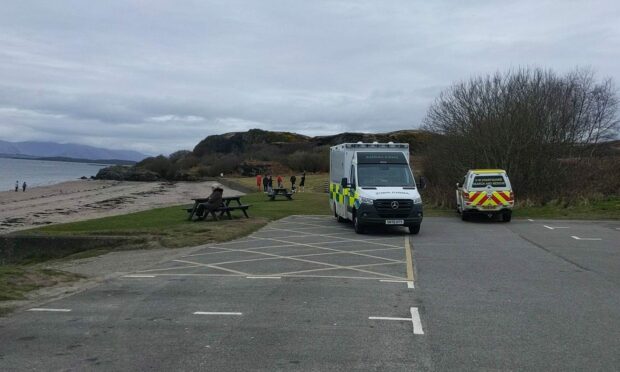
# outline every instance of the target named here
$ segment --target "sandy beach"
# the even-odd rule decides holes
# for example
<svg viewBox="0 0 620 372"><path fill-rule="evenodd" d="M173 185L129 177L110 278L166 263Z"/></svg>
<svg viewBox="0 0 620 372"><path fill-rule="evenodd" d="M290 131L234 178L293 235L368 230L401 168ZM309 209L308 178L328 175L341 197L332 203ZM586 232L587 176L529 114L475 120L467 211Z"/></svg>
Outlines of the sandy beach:
<svg viewBox="0 0 620 372"><path fill-rule="evenodd" d="M38 226L83 220L128 213L155 208L187 203L191 204L191 198L209 196L212 182L178 182L174 183L160 182L136 182L92 180L78 180L47 186L30 188L25 192L16 192L12 191L0 192L0 234L26 229ZM225 188L225 196L240 194L239 192Z"/></svg>

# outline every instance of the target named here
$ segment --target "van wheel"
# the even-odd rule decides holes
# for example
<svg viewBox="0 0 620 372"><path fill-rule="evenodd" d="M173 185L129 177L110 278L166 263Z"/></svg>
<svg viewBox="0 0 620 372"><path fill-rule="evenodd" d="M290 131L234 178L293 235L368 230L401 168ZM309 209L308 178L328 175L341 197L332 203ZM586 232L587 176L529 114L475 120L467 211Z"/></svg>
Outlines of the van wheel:
<svg viewBox="0 0 620 372"><path fill-rule="evenodd" d="M469 219L469 214L467 212L463 211L462 210L461 217L462 221L468 221Z"/></svg>
<svg viewBox="0 0 620 372"><path fill-rule="evenodd" d="M360 224L360 223L356 216L354 214L353 216L353 221L354 229L357 234L364 234L364 226Z"/></svg>
<svg viewBox="0 0 620 372"><path fill-rule="evenodd" d="M511 211L507 211L502 213L502 221L505 222L510 222L511 220Z"/></svg>
<svg viewBox="0 0 620 372"><path fill-rule="evenodd" d="M410 235L411 234L416 235L420 232L421 224L415 224L413 225L409 225L408 227Z"/></svg>

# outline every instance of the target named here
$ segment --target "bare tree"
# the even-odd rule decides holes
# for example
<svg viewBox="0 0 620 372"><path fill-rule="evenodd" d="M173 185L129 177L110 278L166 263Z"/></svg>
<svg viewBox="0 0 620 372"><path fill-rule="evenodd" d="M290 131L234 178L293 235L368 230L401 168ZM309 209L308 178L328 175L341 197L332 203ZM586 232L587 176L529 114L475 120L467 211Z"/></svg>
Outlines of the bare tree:
<svg viewBox="0 0 620 372"><path fill-rule="evenodd" d="M516 70L475 78L455 84L442 93L430 107L424 122L424 128L435 135L424 167L428 177L435 179L434 185L443 184L449 187L470 168L496 167L506 169L519 195L542 201L552 198L565 190L567 178L575 176L572 167L566 165L569 159L589 159L594 156L601 142L617 136L619 127L618 112L618 100L611 78L598 83L592 70L578 69L563 76L538 68L522 68Z"/></svg>

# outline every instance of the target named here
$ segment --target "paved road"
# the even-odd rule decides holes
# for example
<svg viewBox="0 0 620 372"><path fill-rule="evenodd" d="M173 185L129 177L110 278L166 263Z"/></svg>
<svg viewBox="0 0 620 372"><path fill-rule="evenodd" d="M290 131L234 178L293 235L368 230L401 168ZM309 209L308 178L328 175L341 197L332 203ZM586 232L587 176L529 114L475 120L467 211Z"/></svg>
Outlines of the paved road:
<svg viewBox="0 0 620 372"><path fill-rule="evenodd" d="M351 227L327 217L304 216L278 221L242 240L204 247L193 253L108 282L93 289L42 306L38 311L22 311L0 321L0 364L2 370L338 370L617 370L620 364L620 222L515 221L511 223L463 222L456 218L426 218L420 235L409 238L401 228L378 230L362 236L354 234Z"/></svg>

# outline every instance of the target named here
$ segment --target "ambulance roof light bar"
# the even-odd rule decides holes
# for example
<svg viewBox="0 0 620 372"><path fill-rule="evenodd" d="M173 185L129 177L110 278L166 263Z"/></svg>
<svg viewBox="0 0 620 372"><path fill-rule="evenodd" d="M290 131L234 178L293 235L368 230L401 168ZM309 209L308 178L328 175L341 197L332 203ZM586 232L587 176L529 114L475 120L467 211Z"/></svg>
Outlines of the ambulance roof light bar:
<svg viewBox="0 0 620 372"><path fill-rule="evenodd" d="M410 144L406 143L396 143L391 142L387 143L380 143L376 142L370 143L356 142L358 143L346 143L334 147L338 147L342 146L346 148L408 148Z"/></svg>

